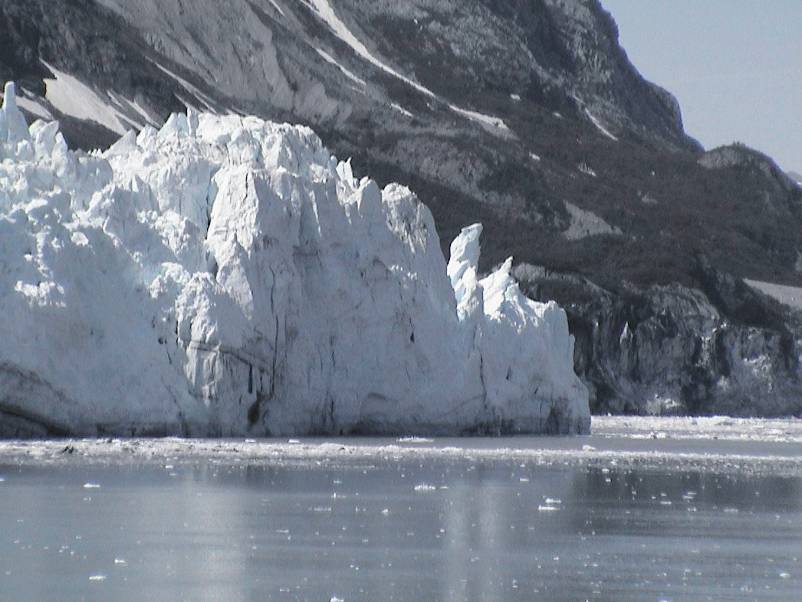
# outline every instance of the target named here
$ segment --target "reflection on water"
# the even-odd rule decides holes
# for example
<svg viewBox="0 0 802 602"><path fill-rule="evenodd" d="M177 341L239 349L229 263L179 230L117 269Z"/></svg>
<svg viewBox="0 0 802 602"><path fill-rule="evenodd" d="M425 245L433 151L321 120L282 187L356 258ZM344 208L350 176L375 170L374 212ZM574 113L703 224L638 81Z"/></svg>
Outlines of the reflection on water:
<svg viewBox="0 0 802 602"><path fill-rule="evenodd" d="M479 600L483 601L613 599L681 600L734 598L795 599L802 587L802 480L798 478L719 475L677 471L645 472L610 468L548 469L508 462L474 464L466 461L313 467L224 466L174 461L158 466L109 466L33 467L0 466L0 600L175 600L331 600Z"/></svg>

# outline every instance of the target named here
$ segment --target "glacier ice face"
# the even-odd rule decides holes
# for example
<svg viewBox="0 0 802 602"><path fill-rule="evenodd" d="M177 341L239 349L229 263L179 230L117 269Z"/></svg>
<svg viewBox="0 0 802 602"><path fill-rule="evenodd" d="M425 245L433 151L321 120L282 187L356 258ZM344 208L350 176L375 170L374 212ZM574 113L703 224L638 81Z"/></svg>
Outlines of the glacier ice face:
<svg viewBox="0 0 802 602"><path fill-rule="evenodd" d="M14 86L7 86L0 130L0 433L251 435L354 433L582 432L590 429L587 392L572 370L573 342L564 312L553 303L536 303L523 296L509 273L512 260L484 279L478 277L480 224L468 227L452 244L451 262L446 266L430 211L407 189L393 183L382 190L371 179L354 179L349 162L336 162L309 128L266 122L253 117L174 114L162 128L127 133L107 151L87 154L68 150L56 123L35 122L28 129L13 100Z"/></svg>

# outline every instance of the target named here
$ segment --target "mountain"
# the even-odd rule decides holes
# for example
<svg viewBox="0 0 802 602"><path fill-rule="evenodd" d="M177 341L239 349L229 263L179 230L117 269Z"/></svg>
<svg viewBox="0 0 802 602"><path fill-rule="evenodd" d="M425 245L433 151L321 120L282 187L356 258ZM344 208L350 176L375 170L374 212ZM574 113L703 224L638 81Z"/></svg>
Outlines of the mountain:
<svg viewBox="0 0 802 602"><path fill-rule="evenodd" d="M514 255L516 275L532 298L557 300L568 311L570 327L576 338L575 365L590 391L594 411L784 414L802 411L799 316L775 286L802 287L802 191L769 158L738 144L706 152L683 131L680 108L670 93L640 77L619 45L616 23L597 0L414 0L402 3L355 0L233 0L228 2L169 0L6 0L0 8L0 24L7 33L0 43L0 78L19 81L28 113L58 117L68 143L81 149L107 145L126 128L160 123L182 106L307 124L340 156L351 157L355 173L410 186L431 209L444 241L455 237L465 223L484 223L482 271Z"/></svg>

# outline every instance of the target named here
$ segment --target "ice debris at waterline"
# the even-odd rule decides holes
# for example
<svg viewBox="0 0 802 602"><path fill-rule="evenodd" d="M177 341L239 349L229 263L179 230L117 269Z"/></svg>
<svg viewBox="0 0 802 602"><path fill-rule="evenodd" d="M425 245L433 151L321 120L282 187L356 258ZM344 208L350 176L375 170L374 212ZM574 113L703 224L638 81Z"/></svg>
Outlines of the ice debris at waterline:
<svg viewBox="0 0 802 602"><path fill-rule="evenodd" d="M348 162L337 162L310 129L245 117L190 113L172 115L162 129L128 133L105 152L70 152L55 123L34 122L29 129L15 104L13 84L6 85L0 128L0 435L101 434L269 435L341 433L588 432L590 425L587 392L572 370L573 342L563 310L553 303L535 303L524 297L509 274L510 262L483 280L477 277L480 225L467 227L455 241L447 268L430 211L407 188L392 183L382 190L370 179L355 180Z"/></svg>

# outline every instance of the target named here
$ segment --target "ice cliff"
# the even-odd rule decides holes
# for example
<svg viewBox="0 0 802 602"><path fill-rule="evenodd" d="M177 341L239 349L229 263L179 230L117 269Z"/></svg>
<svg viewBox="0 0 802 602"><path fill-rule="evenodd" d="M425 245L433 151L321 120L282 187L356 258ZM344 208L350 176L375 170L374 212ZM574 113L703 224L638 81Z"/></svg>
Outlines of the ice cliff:
<svg viewBox="0 0 802 602"><path fill-rule="evenodd" d="M28 128L15 103L13 84L7 84L0 119L0 434L117 434L256 435L350 433L588 432L588 393L573 371L573 343L562 308L527 300L510 274L511 261L481 280L477 273L481 225L466 227L452 245L447 267L430 211L406 188L393 184L381 189L368 178L354 179L348 162L337 162L310 129L246 117L175 113L160 130L129 132L105 152L70 152L55 123L35 122Z"/></svg>

